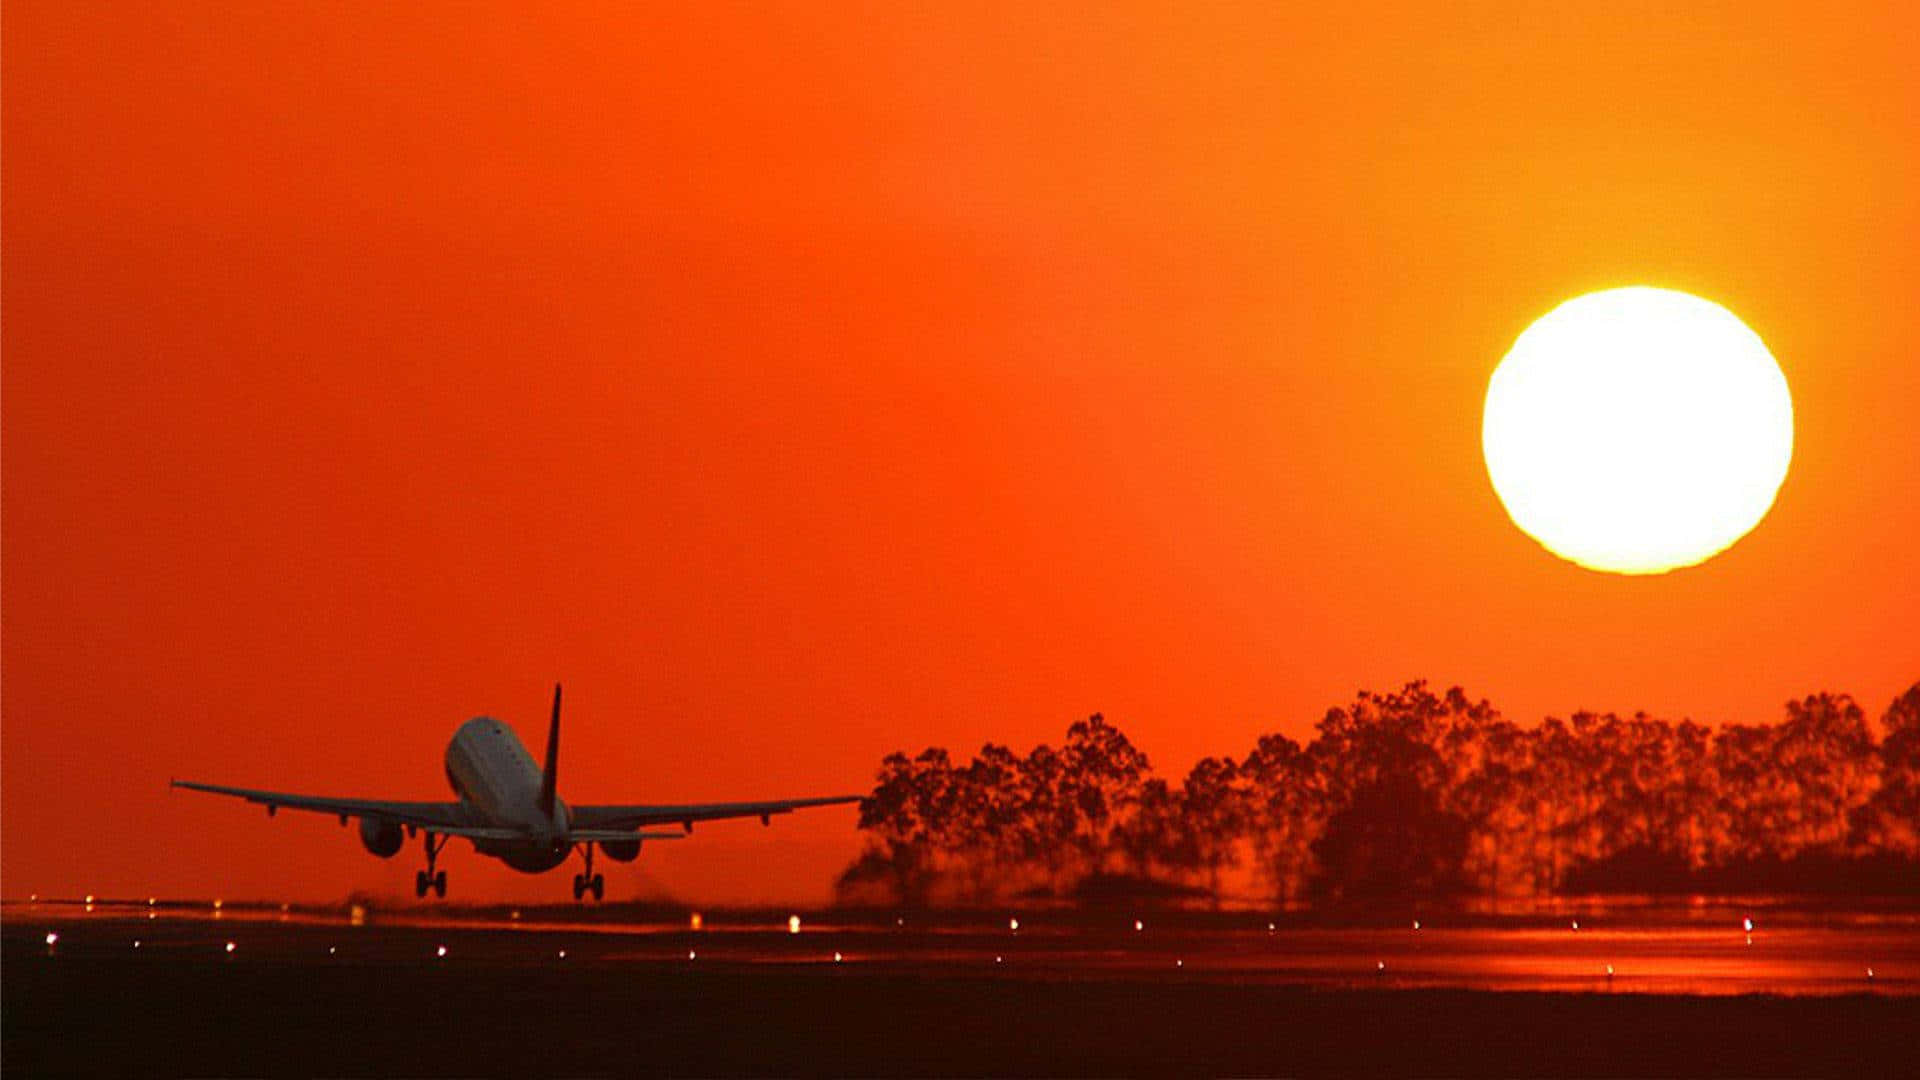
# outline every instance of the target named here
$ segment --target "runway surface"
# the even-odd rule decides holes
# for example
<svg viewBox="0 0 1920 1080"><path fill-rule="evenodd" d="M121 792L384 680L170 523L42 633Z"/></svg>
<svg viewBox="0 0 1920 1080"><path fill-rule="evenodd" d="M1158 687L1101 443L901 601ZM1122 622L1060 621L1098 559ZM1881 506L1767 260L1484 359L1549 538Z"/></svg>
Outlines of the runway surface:
<svg viewBox="0 0 1920 1080"><path fill-rule="evenodd" d="M1910 1061L1920 1038L1920 928L1910 914L1744 925L1719 914L1692 925L1508 925L1302 926L1248 916L1204 918L1015 914L934 921L918 916L799 914L798 933L776 913L709 913L700 918L589 909L304 909L140 900L5 905L3 1060L9 1075L98 1074L216 1075L791 1074L1501 1073L1801 1075Z"/></svg>

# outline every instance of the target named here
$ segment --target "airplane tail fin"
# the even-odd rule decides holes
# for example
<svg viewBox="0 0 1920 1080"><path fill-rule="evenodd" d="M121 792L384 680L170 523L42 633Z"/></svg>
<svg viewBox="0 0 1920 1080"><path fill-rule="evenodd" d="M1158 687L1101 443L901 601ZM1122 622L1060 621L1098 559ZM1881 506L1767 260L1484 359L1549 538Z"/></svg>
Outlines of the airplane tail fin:
<svg viewBox="0 0 1920 1080"><path fill-rule="evenodd" d="M539 807L544 814L551 817L555 804L557 781L557 766L559 749L561 694L561 685L556 682L542 781L539 796Z"/></svg>

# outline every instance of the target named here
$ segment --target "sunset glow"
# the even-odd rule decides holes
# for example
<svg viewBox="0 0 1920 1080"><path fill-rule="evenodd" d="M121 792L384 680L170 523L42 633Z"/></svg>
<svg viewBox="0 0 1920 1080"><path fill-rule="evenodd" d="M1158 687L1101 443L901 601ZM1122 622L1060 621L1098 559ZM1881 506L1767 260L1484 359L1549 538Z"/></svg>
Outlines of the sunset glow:
<svg viewBox="0 0 1920 1080"><path fill-rule="evenodd" d="M1920 3L1345 0L1341 3L316 2L241 4L0 0L0 895L7 1075L1895 1076L1913 1073L1920 939Z"/></svg>

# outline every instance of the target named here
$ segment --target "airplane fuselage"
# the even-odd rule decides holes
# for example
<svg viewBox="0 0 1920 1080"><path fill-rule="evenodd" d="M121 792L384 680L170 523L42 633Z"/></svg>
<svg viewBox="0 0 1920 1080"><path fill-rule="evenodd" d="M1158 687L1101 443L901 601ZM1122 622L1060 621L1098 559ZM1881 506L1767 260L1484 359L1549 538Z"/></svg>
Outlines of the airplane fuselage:
<svg viewBox="0 0 1920 1080"><path fill-rule="evenodd" d="M457 730L449 742L444 759L446 777L454 793L466 809L473 825L524 830L528 839L511 841L474 840L475 849L525 873L541 873L563 863L573 847L567 840L569 815L566 804L555 795L551 814L544 813L539 805L543 771L509 726L484 715L468 721Z"/></svg>

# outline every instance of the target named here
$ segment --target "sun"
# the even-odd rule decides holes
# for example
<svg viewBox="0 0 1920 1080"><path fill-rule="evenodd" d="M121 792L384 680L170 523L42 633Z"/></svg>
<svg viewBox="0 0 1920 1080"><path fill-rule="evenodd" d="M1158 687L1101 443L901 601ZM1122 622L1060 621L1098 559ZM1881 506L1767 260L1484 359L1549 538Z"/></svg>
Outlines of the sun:
<svg viewBox="0 0 1920 1080"><path fill-rule="evenodd" d="M1493 487L1516 525L1556 555L1593 570L1626 574L1653 574L1701 563L1739 540L1766 515L1788 470L1793 440L1792 404L1785 376L1759 336L1720 305L1679 291L1632 286L1592 293L1565 302L1527 327L1495 370L1486 394L1481 441Z"/></svg>

